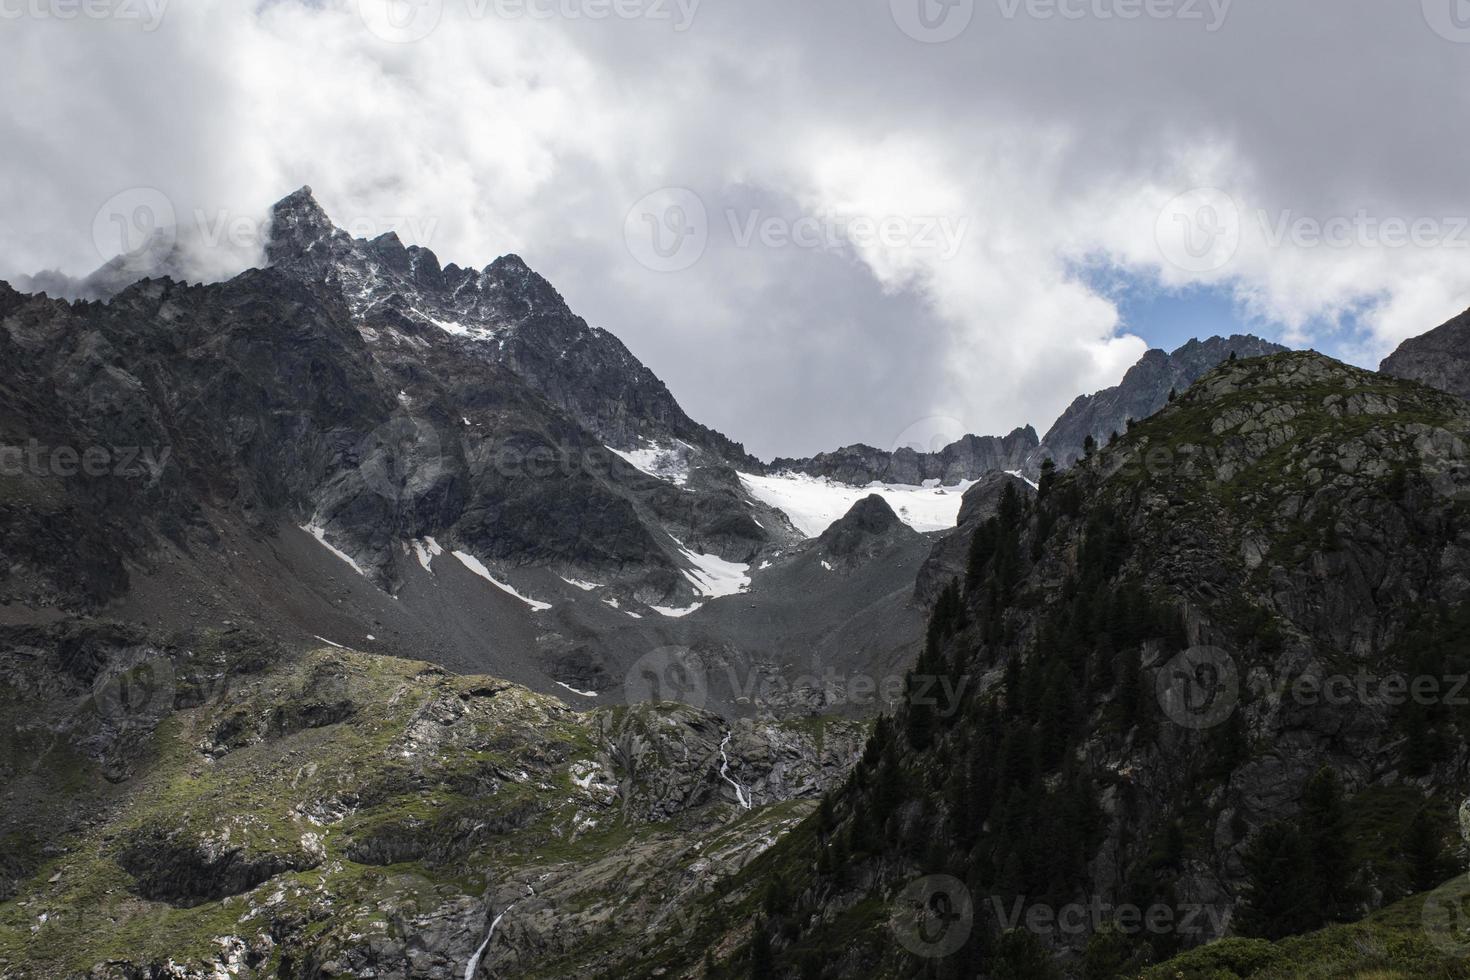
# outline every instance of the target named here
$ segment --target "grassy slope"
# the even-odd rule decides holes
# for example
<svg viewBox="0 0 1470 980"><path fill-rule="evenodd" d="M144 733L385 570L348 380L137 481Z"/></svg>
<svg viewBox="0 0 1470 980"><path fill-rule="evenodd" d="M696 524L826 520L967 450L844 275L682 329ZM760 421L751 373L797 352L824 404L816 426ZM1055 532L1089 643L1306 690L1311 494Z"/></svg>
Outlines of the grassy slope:
<svg viewBox="0 0 1470 980"><path fill-rule="evenodd" d="M495 883L584 875L587 884L561 909L606 918L607 930L579 940L579 957L603 950L616 958L646 927L623 909L664 900L665 876L701 860L716 867L772 840L811 809L810 801L792 801L745 813L729 806L654 823L623 812L611 789L578 787L573 778L605 756L604 727L665 710L643 706L578 714L558 701L490 678L453 676L426 664L335 650L319 650L236 682L225 695L167 717L146 743L136 777L109 786L94 763L56 744L44 758L37 803L62 809L84 798L93 815L38 862L13 899L0 904L0 975L50 978L81 974L106 961L191 963L218 957L224 937L250 937L283 920L298 923L296 947L340 948L378 936L403 938L414 933L414 917L453 912L474 922ZM187 907L144 897L117 858L129 843L156 832L169 840L225 842L245 855L298 855L303 868L275 875L251 890ZM289 712L295 704L343 701L356 707L346 719L293 732ZM267 735L211 760L200 748L216 742L221 727L243 719ZM387 865L353 860L373 844L412 849L410 859ZM277 946L253 975L273 975L289 951ZM650 852L665 856L662 868L636 867ZM24 711L24 699L11 697L0 704L10 712ZM537 973L558 975L554 951ZM673 725L662 716L632 721Z"/></svg>
<svg viewBox="0 0 1470 980"><path fill-rule="evenodd" d="M1466 930L1470 877L1462 876L1431 893L1410 897L1379 911L1360 922L1336 926L1273 943L1254 939L1228 938L1191 951L1143 972L1142 980L1337 980L1456 980L1470 976L1470 931Z"/></svg>

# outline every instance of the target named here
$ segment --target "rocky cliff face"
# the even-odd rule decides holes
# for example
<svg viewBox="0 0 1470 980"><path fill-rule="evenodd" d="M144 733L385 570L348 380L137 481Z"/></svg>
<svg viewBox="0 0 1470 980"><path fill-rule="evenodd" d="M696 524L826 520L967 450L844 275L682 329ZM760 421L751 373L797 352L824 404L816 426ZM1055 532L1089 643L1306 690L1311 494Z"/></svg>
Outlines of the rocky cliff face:
<svg viewBox="0 0 1470 980"><path fill-rule="evenodd" d="M663 385L614 338L573 315L551 285L511 255L480 269L461 269L389 236L366 242L337 229L304 189L275 207L268 266L208 286L145 278L102 303L24 295L0 283L0 349L17 367L0 382L0 601L87 612L111 604L134 618L178 627L228 619L256 623L284 641L372 642L374 651L430 658L462 671L494 672L548 692L616 690L633 662L653 648L684 643L714 655L794 642L792 633L760 627L743 597L761 575L811 545L780 511L751 497L738 474L762 469L737 444L689 420ZM881 615L878 648L850 644L838 663L868 668L870 655L886 662L904 641L889 624L914 620L897 609L855 613L839 602L842 625ZM912 569L880 566L889 581L863 580L886 595L908 587ZM805 611L821 626L826 608Z"/></svg>
<svg viewBox="0 0 1470 980"><path fill-rule="evenodd" d="M305 281L332 285L341 291L370 343L401 344L405 336L423 336L426 327L470 342L476 356L503 365L604 442L618 449L633 450L647 443L692 442L733 464L759 466L738 444L688 419L664 384L608 332L591 327L571 312L558 292L515 255L503 256L481 270L441 265L433 252L418 246L405 247L392 232L369 241L353 238L334 226L305 187L275 205L267 255L272 267Z"/></svg>
<svg viewBox="0 0 1470 980"><path fill-rule="evenodd" d="M1197 929L1134 930L1118 942L1135 964L1228 931L1245 887L1243 852L1260 828L1298 815L1306 784L1325 765L1339 774L1349 802L1337 846L1351 853L1350 917L1412 890L1401 845L1412 817L1423 810L1441 841L1455 841L1455 812L1470 776L1465 737L1470 721L1450 691L1466 664L1457 640L1470 616L1470 411L1462 401L1425 387L1350 368L1314 354L1287 354L1224 364L1156 415L1058 480L1011 524L984 524L974 546L977 574L938 607L903 710L875 733L852 780L773 855L791 881L792 899L760 909L761 882L752 876L731 885L724 902L746 910L748 929L763 931L778 965L814 976L984 975L1006 960L1003 909L1138 906L1192 912ZM957 943L940 950L946 922L924 919L903 938L905 886L944 874L944 911L974 911ZM1073 930L1031 925L1046 946L1079 955L1096 925ZM1431 693L1421 700L1403 695L1411 678ZM716 924L697 938L706 945L727 934ZM738 970L752 946L727 960ZM961 690L958 702L931 694Z"/></svg>
<svg viewBox="0 0 1470 980"><path fill-rule="evenodd" d="M919 452L909 446L887 451L864 445L856 445L804 459L777 458L768 469L777 472L799 472L857 486L876 482L917 486L934 479L947 486L978 479L990 473L1020 469L1036 448L1038 440L1034 429L1027 425L1003 437L969 435L935 452Z"/></svg>
<svg viewBox="0 0 1470 980"><path fill-rule="evenodd" d="M966 574L971 541L982 524L996 515L1003 495L1008 487L1025 500L1035 496L1036 487L1026 479L1009 473L996 473L982 478L965 492L955 529L938 536L918 573L915 584L915 597L927 607L936 601L942 589L954 580L963 580Z"/></svg>
<svg viewBox="0 0 1470 980"><path fill-rule="evenodd" d="M1130 419L1140 421L1154 414L1166 404L1170 390L1181 392L1210 370L1234 354L1240 358L1256 357L1287 350L1282 346L1251 336L1195 338L1171 353L1156 349L1148 351L1127 373L1119 385L1091 395L1079 396L1054 424L1041 441L1041 447L1030 457L1030 469L1034 475L1043 459L1051 458L1061 467L1069 466L1082 456L1085 440L1090 436L1100 445L1105 444L1114 432L1125 432Z"/></svg>
<svg viewBox="0 0 1470 980"><path fill-rule="evenodd" d="M1470 310L1430 332L1406 341L1382 362L1379 370L1392 376L1415 380L1466 399L1470 399Z"/></svg>

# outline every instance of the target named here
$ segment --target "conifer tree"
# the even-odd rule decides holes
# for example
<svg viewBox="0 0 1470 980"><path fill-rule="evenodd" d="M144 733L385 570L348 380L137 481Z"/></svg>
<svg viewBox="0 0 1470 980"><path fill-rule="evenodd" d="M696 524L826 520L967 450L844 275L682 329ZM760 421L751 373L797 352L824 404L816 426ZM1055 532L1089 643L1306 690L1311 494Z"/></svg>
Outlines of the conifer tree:
<svg viewBox="0 0 1470 980"><path fill-rule="evenodd" d="M1119 654L1117 660L1118 690L1117 699L1124 730L1128 730L1143 723L1145 694L1141 663L1140 650L1126 650Z"/></svg>
<svg viewBox="0 0 1470 980"><path fill-rule="evenodd" d="M1009 929L998 938L990 975L1016 980L1055 980L1061 976L1049 953L1038 937L1023 928Z"/></svg>
<svg viewBox="0 0 1470 980"><path fill-rule="evenodd" d="M775 980L776 976L773 950L768 932L764 925L758 925L751 943L750 966L750 980Z"/></svg>
<svg viewBox="0 0 1470 980"><path fill-rule="evenodd" d="M1056 479L1056 463L1048 456L1043 461L1040 468L1040 477L1038 482L1037 497L1038 501L1044 501L1049 495L1054 486Z"/></svg>
<svg viewBox="0 0 1470 980"><path fill-rule="evenodd" d="M1308 783L1305 789L1299 824L1307 849L1307 856L1312 872L1312 884L1317 924L1347 920L1352 917L1357 899L1352 884L1353 872L1347 812L1340 780L1332 768L1324 767Z"/></svg>
<svg viewBox="0 0 1470 980"><path fill-rule="evenodd" d="M1243 935L1273 940L1311 929L1318 919L1312 874L1305 839L1290 822L1279 822L1262 828L1248 843L1242 858L1247 877L1246 888L1238 915L1239 929Z"/></svg>
<svg viewBox="0 0 1470 980"><path fill-rule="evenodd" d="M1420 809L1408 826L1403 844L1403 850L1408 866L1408 875L1411 888L1416 892L1429 891L1443 883L1448 873L1447 863L1442 841L1427 809Z"/></svg>
<svg viewBox="0 0 1470 980"><path fill-rule="evenodd" d="M1136 971L1131 969L1137 966L1133 943L1128 934L1111 922L1103 924L1090 938L1083 957L1083 977L1087 980L1112 980Z"/></svg>

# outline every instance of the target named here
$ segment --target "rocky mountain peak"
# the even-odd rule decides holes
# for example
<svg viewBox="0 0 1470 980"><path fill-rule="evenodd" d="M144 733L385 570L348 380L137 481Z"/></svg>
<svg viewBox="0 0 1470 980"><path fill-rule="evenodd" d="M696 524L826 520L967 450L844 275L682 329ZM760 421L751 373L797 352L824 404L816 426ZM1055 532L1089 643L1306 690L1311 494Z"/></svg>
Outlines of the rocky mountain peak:
<svg viewBox="0 0 1470 980"><path fill-rule="evenodd" d="M267 256L274 263L287 256L303 252L332 235L337 230L324 210L316 200L309 186L304 187L283 198L271 207L271 220L270 239L267 245Z"/></svg>
<svg viewBox="0 0 1470 980"><path fill-rule="evenodd" d="M1028 469L1035 474L1044 458L1051 458L1061 467L1069 466L1082 456L1086 439L1090 436L1099 444L1106 442L1113 432L1125 432L1129 418L1138 422L1165 407L1171 391L1182 392L1210 370L1231 357L1252 358L1285 351L1285 347L1251 335L1192 339L1169 354L1159 349L1151 349L1129 370L1118 385L1090 395L1079 396L1057 420L1028 461Z"/></svg>
<svg viewBox="0 0 1470 980"><path fill-rule="evenodd" d="M1470 400L1470 309L1428 333L1406 341L1381 363L1380 371L1394 376L1418 381Z"/></svg>
<svg viewBox="0 0 1470 980"><path fill-rule="evenodd" d="M817 544L818 551L830 557L857 561L874 557L894 541L901 539L917 539L918 533L904 523L881 494L870 494L856 502L842 518L832 524L819 538Z"/></svg>
<svg viewBox="0 0 1470 980"><path fill-rule="evenodd" d="M1277 394L1283 390L1310 389L1327 383L1344 392L1361 387L1382 388L1381 378L1371 372L1340 362L1314 351L1289 351L1260 357L1228 359L1201 378L1183 397L1193 402L1214 402L1239 393L1265 389Z"/></svg>
<svg viewBox="0 0 1470 980"><path fill-rule="evenodd" d="M902 523L887 501L880 494L870 494L855 503L846 515L833 524L826 533L839 532L853 530L871 534L882 534Z"/></svg>

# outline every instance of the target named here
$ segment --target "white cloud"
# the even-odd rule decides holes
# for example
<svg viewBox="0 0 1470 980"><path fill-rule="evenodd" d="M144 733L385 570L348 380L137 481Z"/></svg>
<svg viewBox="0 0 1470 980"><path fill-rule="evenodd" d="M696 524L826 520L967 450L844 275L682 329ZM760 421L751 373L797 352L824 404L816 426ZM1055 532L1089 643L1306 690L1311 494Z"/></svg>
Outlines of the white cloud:
<svg viewBox="0 0 1470 980"><path fill-rule="evenodd" d="M1218 32L1179 20L1038 20L981 2L965 32L947 44L920 44L897 30L887 0L752 0L663 8L694 17L683 32L668 19L477 17L472 0L445 0L442 23L418 43L392 44L366 30L353 1L191 2L170 4L156 32L129 23L18 19L0 31L5 153L0 159L0 277L51 266L82 274L102 261L91 235L97 208L128 187L159 187L185 222L260 219L271 201L308 182L338 223L431 246L445 262L480 265L507 251L521 252L589 321L612 330L665 379L691 413L765 454L810 452L857 440L887 445L915 421L937 412L985 434L1030 422L1043 429L1074 395L1114 382L1145 346L1120 332L1116 306L1073 273L1079 264L1109 261L1168 286L1220 283L1289 336L1369 360L1470 304L1470 249L1355 242L1346 248L1270 241L1279 216L1445 219L1470 211L1462 192L1468 146L1454 129L1470 92L1470 48L1436 36L1413 4L1233 5ZM709 246L692 268L671 274L641 267L622 239L629 208L650 191L670 185L693 190L709 211ZM1225 189L1241 207L1240 246L1222 268L1188 273L1165 260L1155 235L1161 207L1199 186ZM738 244L736 230L770 218L789 233L832 229L836 245ZM915 233L928 217L964 231L928 248ZM851 224L851 217L908 219L897 237ZM1357 311L1361 334L1332 333L1332 321Z"/></svg>

